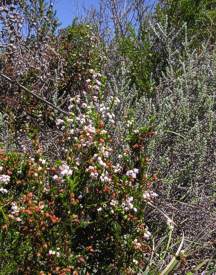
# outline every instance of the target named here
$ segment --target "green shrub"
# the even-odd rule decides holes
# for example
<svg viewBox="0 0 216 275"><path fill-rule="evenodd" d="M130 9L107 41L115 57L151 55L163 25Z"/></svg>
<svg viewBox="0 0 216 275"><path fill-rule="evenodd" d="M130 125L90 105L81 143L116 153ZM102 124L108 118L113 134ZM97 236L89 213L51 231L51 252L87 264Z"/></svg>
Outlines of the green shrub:
<svg viewBox="0 0 216 275"><path fill-rule="evenodd" d="M13 152L2 154L0 158L1 209L0 262L0 267L2 274L24 273L29 274L35 273L46 274L47 272L59 274L70 274L75 271L84 274L135 274L147 267L151 251L150 239L151 235L146 224L145 215L145 209L148 201L152 201L157 196L152 190L152 183L156 178L147 173L148 161L145 154L144 145L154 133L150 127L141 127L136 129L135 125L129 125L118 149L118 158L114 151L116 137L113 133L115 122L111 109L107 109L95 97L91 104L87 105L80 96L71 98L71 117L56 119L56 125L65 133L61 142L63 154L61 159L53 163L44 156L40 144L37 139L33 140L34 150L31 155Z"/></svg>

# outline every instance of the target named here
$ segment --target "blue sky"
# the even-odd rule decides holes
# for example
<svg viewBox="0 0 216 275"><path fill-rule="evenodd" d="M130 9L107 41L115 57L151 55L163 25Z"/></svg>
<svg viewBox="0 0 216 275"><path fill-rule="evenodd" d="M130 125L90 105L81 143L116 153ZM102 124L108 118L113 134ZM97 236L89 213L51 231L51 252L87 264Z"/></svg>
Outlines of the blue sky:
<svg viewBox="0 0 216 275"><path fill-rule="evenodd" d="M73 18L77 16L78 18L82 13L84 8L94 7L98 5L98 0L55 0L55 7L57 11L57 15L60 20L62 24L62 27L68 26L72 21Z"/></svg>
<svg viewBox="0 0 216 275"><path fill-rule="evenodd" d="M59 19L62 24L61 27L65 27L69 25L72 21L74 17L80 17L80 14L81 16L83 12L83 8L97 7L99 2L99 0L54 0L56 11L57 9L57 15ZM156 0L149 0L146 2L152 3Z"/></svg>

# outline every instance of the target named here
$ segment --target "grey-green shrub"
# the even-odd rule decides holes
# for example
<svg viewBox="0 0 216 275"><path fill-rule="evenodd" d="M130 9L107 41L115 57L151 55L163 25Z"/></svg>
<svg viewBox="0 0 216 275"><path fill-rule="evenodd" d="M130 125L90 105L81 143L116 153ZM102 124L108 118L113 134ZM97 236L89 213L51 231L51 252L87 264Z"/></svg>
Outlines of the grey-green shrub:
<svg viewBox="0 0 216 275"><path fill-rule="evenodd" d="M161 203L161 208L173 217L177 224L175 240L179 235L179 230L183 230L188 240L192 241L190 248L190 253L196 250L194 242L199 241L196 245L197 253L193 260L195 267L198 262L213 254L213 248L210 244L213 238L215 217L213 211L215 195L216 170L215 166L216 158L216 126L215 122L216 116L215 102L216 80L216 59L215 52L210 45L203 45L201 50L190 49L191 42L187 36L186 27L182 28L179 34L185 31L181 52L174 47L174 39L165 39L166 31L161 24L152 25L153 33L156 29L160 34L158 39L163 39L168 56L166 70L160 79L160 83L155 88L155 96L150 98L144 93L142 97L137 99L138 91L133 87L129 87L124 76L127 71L127 63L122 63L122 67L112 80L110 86L111 93L118 94L121 100L121 108L117 110L120 131L116 130L116 135L124 130L123 120L126 124L130 114L136 122L141 125L152 119L157 134L147 146L151 158L150 171L158 174L160 185L156 187L160 190L162 198Z"/></svg>

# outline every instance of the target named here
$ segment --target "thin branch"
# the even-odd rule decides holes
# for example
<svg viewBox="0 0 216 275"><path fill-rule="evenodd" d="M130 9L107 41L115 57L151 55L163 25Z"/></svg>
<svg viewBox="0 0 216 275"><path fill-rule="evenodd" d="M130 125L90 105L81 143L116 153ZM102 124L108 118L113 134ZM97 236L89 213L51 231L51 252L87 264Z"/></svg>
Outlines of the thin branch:
<svg viewBox="0 0 216 275"><path fill-rule="evenodd" d="M169 216L156 206L149 201L148 200L147 204L162 214L167 220L168 221L173 225L177 226L176 225L176 224Z"/></svg>
<svg viewBox="0 0 216 275"><path fill-rule="evenodd" d="M39 100L49 106L53 109L54 109L63 114L68 116L69 114L69 113L61 109L45 99L36 94L35 93L24 86L17 81L15 80L13 80L9 77L2 73L0 73L0 76L8 81L13 84L15 84L20 88L26 92Z"/></svg>

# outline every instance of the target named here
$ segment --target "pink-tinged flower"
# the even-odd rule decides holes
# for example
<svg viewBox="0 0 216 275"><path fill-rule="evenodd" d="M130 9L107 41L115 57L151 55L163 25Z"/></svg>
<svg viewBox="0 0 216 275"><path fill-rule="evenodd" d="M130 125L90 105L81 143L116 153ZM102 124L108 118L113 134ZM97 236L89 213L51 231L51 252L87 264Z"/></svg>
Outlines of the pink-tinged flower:
<svg viewBox="0 0 216 275"><path fill-rule="evenodd" d="M84 126L84 130L89 133L91 134L95 134L96 132L95 126L94 128L92 125L87 125L89 126Z"/></svg>
<svg viewBox="0 0 216 275"><path fill-rule="evenodd" d="M49 256L57 254L56 253L56 251L52 250L49 250L48 254Z"/></svg>
<svg viewBox="0 0 216 275"><path fill-rule="evenodd" d="M63 164L59 167L60 171L60 175L63 177L64 176L71 176L72 175L72 171L68 165L67 164Z"/></svg>
<svg viewBox="0 0 216 275"><path fill-rule="evenodd" d="M134 170L130 170L126 172L126 175L134 179L136 179L137 175L139 172L140 171L136 168L132 169Z"/></svg>
<svg viewBox="0 0 216 275"><path fill-rule="evenodd" d="M126 212L127 211L134 209L134 206L132 202L133 202L133 197L131 197L133 196L129 197L122 203L122 206Z"/></svg>
<svg viewBox="0 0 216 275"><path fill-rule="evenodd" d="M147 191L145 192L144 192L143 196L144 200L151 200L159 196L158 195L158 194L152 191Z"/></svg>
<svg viewBox="0 0 216 275"><path fill-rule="evenodd" d="M96 167L90 166L85 170L90 173L90 177L93 179L97 179L97 178L99 175L97 170Z"/></svg>
<svg viewBox="0 0 216 275"><path fill-rule="evenodd" d="M58 180L59 179L58 175L54 175L53 178L54 180Z"/></svg>
<svg viewBox="0 0 216 275"><path fill-rule="evenodd" d="M92 172L91 171L90 176L92 179L97 179L97 178L99 174L96 172Z"/></svg>

